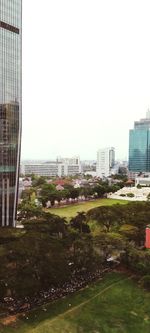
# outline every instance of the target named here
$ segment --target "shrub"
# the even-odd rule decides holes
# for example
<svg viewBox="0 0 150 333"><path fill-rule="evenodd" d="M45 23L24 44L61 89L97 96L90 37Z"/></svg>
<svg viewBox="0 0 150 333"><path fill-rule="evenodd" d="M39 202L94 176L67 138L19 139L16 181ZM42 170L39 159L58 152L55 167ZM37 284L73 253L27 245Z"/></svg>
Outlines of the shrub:
<svg viewBox="0 0 150 333"><path fill-rule="evenodd" d="M142 187L139 183L137 186L138 189L141 189Z"/></svg>
<svg viewBox="0 0 150 333"><path fill-rule="evenodd" d="M130 198L134 197L134 194L132 193L127 193L127 197L131 197Z"/></svg>
<svg viewBox="0 0 150 333"><path fill-rule="evenodd" d="M142 278L141 278L140 282L142 286L148 290L150 290L150 275L146 275Z"/></svg>

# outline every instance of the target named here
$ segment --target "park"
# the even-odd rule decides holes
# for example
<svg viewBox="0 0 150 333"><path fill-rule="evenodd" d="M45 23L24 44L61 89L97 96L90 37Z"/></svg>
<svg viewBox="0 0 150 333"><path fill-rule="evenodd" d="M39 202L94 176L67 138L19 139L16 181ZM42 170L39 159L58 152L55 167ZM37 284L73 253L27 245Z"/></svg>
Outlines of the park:
<svg viewBox="0 0 150 333"><path fill-rule="evenodd" d="M12 316L7 320L1 319L0 324L0 332L3 333L58 333L127 333L150 333L150 293L146 292L138 286L134 276L117 272L110 272L98 281L89 285L83 290L59 300L49 304L44 304L42 307L27 313L22 314L19 316Z"/></svg>
<svg viewBox="0 0 150 333"><path fill-rule="evenodd" d="M125 200L113 199L96 199L98 200L87 201L70 205L64 207L54 208L50 208L49 210L45 210L53 214L59 215L61 217L65 217L68 219L72 218L74 216L79 212L84 211L85 213L90 209L102 206L111 206L115 204L126 204L129 202Z"/></svg>
<svg viewBox="0 0 150 333"><path fill-rule="evenodd" d="M1 232L0 237L1 242L0 253L1 273L0 333L56 333L142 333L148 333L150 329L150 251L144 248L145 234L145 229L150 217L150 207L149 202L131 202L108 199L97 199L91 201L60 207L47 209L43 207L35 207L31 205L24 206L20 212L22 215L21 220L25 229L7 230ZM119 263L112 266L108 260L115 253L120 254Z"/></svg>

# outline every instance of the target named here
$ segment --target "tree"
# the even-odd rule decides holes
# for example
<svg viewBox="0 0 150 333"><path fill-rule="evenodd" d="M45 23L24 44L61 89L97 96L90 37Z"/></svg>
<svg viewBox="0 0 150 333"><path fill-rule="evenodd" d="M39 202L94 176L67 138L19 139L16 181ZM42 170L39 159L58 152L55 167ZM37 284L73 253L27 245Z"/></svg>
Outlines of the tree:
<svg viewBox="0 0 150 333"><path fill-rule="evenodd" d="M0 279L2 282L2 277L4 278L4 282L8 287L12 295L18 298L20 297L31 296L40 291L51 286L56 286L60 285L66 281L70 276L70 271L69 269L64 245L58 240L51 238L48 233L39 233L34 230L28 230L22 238L11 244L7 244L7 251L6 264L3 256L3 260L0 259L0 265L3 261L5 264L5 272L3 272L1 277L1 264L0 267Z"/></svg>
<svg viewBox="0 0 150 333"><path fill-rule="evenodd" d="M85 212L78 212L76 216L72 218L71 217L70 223L71 227L78 230L81 233L90 233L90 229L86 221L86 216Z"/></svg>
<svg viewBox="0 0 150 333"><path fill-rule="evenodd" d="M72 263L73 264L72 269L76 275L82 271L92 271L97 265L97 255L94 253L93 248L93 243L92 238L90 234L82 233L78 234L78 237L74 237L74 238L72 242L71 250L69 252L69 259Z"/></svg>
<svg viewBox="0 0 150 333"><path fill-rule="evenodd" d="M138 227L128 224L125 224L121 226L119 230L120 233L130 241L138 242L136 241L138 241L138 237L139 231Z"/></svg>
<svg viewBox="0 0 150 333"><path fill-rule="evenodd" d="M150 275L146 275L142 277L140 281L142 287L143 287L150 291Z"/></svg>
<svg viewBox="0 0 150 333"><path fill-rule="evenodd" d="M96 193L98 198L104 197L103 196L106 192L106 186L102 185L97 185L93 188L93 192Z"/></svg>
<svg viewBox="0 0 150 333"><path fill-rule="evenodd" d="M69 192L67 189L63 189L65 190L57 191L56 195L57 197L57 201L60 203L61 200L68 198Z"/></svg>
<svg viewBox="0 0 150 333"><path fill-rule="evenodd" d="M88 186L86 187L81 187L80 190L80 195L82 195L86 198L87 198L94 194L93 188L92 188Z"/></svg>
<svg viewBox="0 0 150 333"><path fill-rule="evenodd" d="M142 187L139 183L137 186L138 189L141 189Z"/></svg>
<svg viewBox="0 0 150 333"><path fill-rule="evenodd" d="M44 213L40 216L39 217L30 219L31 220L26 219L22 222L24 226L25 230L34 232L39 233L39 236L40 238L40 234L48 234L48 235L53 237L62 239L66 234L68 225L65 218L63 218L53 214L42 212Z"/></svg>
<svg viewBox="0 0 150 333"><path fill-rule="evenodd" d="M36 190L33 188L28 188L30 189L26 189L22 191L21 198L24 202L28 202L32 201L33 203L33 201L35 198L35 196ZM34 199L33 199L33 196L34 198Z"/></svg>
<svg viewBox="0 0 150 333"><path fill-rule="evenodd" d="M87 218L88 220L92 219L97 221L105 232L110 232L112 228L116 226L118 221L117 222L116 214L115 210L111 207L106 206L102 206L95 209L90 210L87 214Z"/></svg>
<svg viewBox="0 0 150 333"><path fill-rule="evenodd" d="M97 251L103 258L104 263L108 258L114 254L114 252L118 254L117 255L125 248L125 242L123 238L120 234L116 233L107 233L101 232L99 235L94 238L94 245L95 251Z"/></svg>
<svg viewBox="0 0 150 333"><path fill-rule="evenodd" d="M40 177L35 177L32 182L33 187L40 187L46 184L47 184L46 179L46 177L42 176Z"/></svg>
<svg viewBox="0 0 150 333"><path fill-rule="evenodd" d="M78 198L80 192L80 188L75 188L71 185L70 184L66 184L64 187L66 191L66 198L69 199L69 198L73 199Z"/></svg>
<svg viewBox="0 0 150 333"><path fill-rule="evenodd" d="M34 204L30 202L22 201L18 206L18 211L17 220L20 221L25 220L23 219L28 219L37 217L41 217L43 213L41 207L38 207Z"/></svg>
<svg viewBox="0 0 150 333"><path fill-rule="evenodd" d="M41 201L43 206L46 207L46 203L49 201L50 201L52 206L53 206L55 201L59 196L59 194L57 190L56 189L55 185L51 184L44 184L41 189L40 194L39 200Z"/></svg>

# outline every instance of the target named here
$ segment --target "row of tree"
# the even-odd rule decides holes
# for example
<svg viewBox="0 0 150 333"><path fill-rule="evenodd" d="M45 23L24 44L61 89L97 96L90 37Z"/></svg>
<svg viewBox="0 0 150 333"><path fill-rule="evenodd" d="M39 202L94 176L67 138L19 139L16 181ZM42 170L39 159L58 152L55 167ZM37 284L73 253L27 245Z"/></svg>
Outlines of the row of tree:
<svg viewBox="0 0 150 333"><path fill-rule="evenodd" d="M17 298L36 295L40 290L56 286L60 286L67 281L71 281L72 274L95 271L97 269L102 269L108 265L108 259L113 256L121 256L120 260L130 268L136 270L139 274L144 275L150 274L149 251L144 248L145 238L145 228L150 219L150 202L141 203L131 203L124 205L104 206L90 210L87 214L80 212L68 222L63 218L43 211L41 207L34 207L29 203L24 206L24 210L20 210L20 214L19 218L24 225L24 229L0 229L0 294L1 302L4 297L9 296Z"/></svg>
<svg viewBox="0 0 150 333"><path fill-rule="evenodd" d="M41 203L43 207L46 207L48 201L53 206L57 200L59 204L62 200L77 199L82 197L86 199L89 198L100 198L107 194L108 193L112 192L116 192L118 190L122 187L123 187L123 182L118 185L109 186L107 182L106 183L99 181L99 183L92 185L93 186L87 184L86 186L82 186L78 188L74 188L74 186L69 184L64 185L62 190L57 190L57 188L54 184L50 184L46 183L45 179L42 178L41 182L34 184L34 181L33 184L38 186L33 186L29 189L23 191L22 194L22 200L28 202L35 198L35 195Z"/></svg>

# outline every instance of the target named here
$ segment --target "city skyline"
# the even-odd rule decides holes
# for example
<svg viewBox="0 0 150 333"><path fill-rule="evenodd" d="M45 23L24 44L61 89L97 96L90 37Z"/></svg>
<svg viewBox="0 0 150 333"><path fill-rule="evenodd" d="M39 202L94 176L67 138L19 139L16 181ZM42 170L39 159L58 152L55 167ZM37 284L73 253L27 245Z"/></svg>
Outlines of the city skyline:
<svg viewBox="0 0 150 333"><path fill-rule="evenodd" d="M149 38L150 22L149 17L150 5L148 1L144 0L142 5L136 0L123 2L117 0L113 2L109 0L105 2L96 0L93 5L89 0L75 1L64 0L55 2L44 0L42 10L40 3L34 0L23 0L23 134L22 158L54 158L58 155L72 156L72 154L79 154L84 159L94 159L99 148L106 146L114 146L116 150L116 158L128 159L128 133L135 120L143 117L150 104L149 82L150 72L150 66L149 62L150 56ZM30 12L27 10L30 3Z"/></svg>

